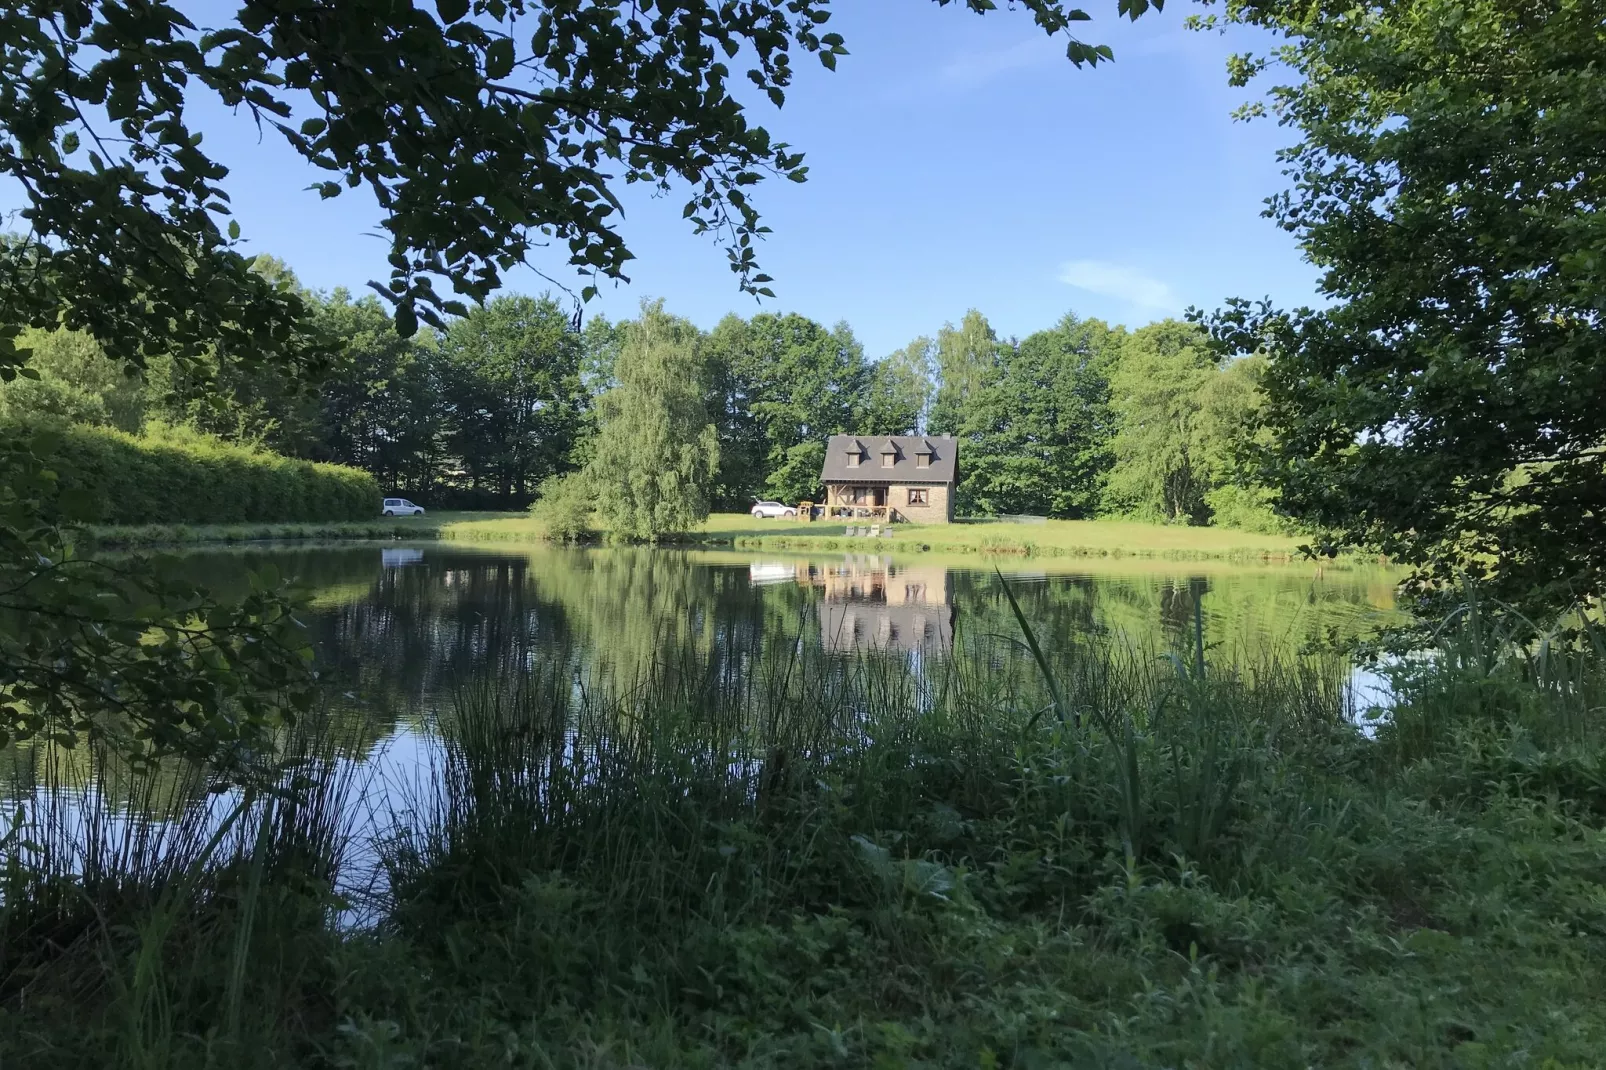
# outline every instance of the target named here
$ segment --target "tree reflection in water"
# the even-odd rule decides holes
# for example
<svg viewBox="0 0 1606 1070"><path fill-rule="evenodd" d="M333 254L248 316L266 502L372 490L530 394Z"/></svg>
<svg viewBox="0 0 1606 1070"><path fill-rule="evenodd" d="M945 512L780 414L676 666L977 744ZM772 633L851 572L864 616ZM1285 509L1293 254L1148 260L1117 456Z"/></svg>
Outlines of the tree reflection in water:
<svg viewBox="0 0 1606 1070"><path fill-rule="evenodd" d="M1017 632L991 565L978 558L954 562L860 554L754 558L748 555L635 548L580 550L549 546L485 549L447 543L407 547L352 545L195 552L174 559L189 574L219 587L244 586L248 572L267 561L307 588L308 620L331 695L376 721L364 735L371 740L446 704L455 690L541 668L571 673L579 686L628 683L647 674L685 671L739 678L763 651L808 644L832 653L905 657L911 672L927 672L956 646ZM1348 672L1342 648L1389 615L1394 575L1381 570L1298 567L1214 567L1193 562L1112 568L1066 561L1051 569L1005 571L1012 588L1045 645L1098 639L1156 653L1191 650L1196 602L1212 661L1254 664L1313 654Z"/></svg>

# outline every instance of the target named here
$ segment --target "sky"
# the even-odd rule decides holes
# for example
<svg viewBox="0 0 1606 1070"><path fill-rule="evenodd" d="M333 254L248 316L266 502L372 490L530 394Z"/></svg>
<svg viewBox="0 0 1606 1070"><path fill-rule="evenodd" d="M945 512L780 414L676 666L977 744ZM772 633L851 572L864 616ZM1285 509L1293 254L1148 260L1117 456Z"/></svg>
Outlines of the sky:
<svg viewBox="0 0 1606 1070"><path fill-rule="evenodd" d="M1313 302L1315 277L1290 237L1261 216L1265 198L1286 187L1275 154L1293 135L1268 120L1235 123L1230 114L1249 94L1226 86L1225 56L1259 40L1187 31L1184 5L1124 23L1109 2L1078 28L1084 40L1112 45L1116 62L1078 70L1022 10L1001 9L984 16L922 0L852 0L838 4L829 28L844 35L849 53L832 73L803 56L784 109L752 100L753 119L807 155L808 183L765 182L751 195L772 232L758 251L778 297L759 301L740 292L722 249L680 219L684 196L655 199L627 191L622 232L635 255L629 285L608 284L585 313L629 317L644 297L662 297L668 309L708 329L728 312L795 311L829 325L845 319L874 359L979 308L1002 337L1023 337L1070 312L1134 326L1233 296L1270 297L1285 305ZM226 181L249 251L278 255L311 287L358 289L389 274L374 201L361 191L323 202L305 187L322 177L269 132L213 103L191 113L208 149L233 170ZM508 274L505 289L534 294L553 287L532 269ZM582 284L556 253L535 265L577 293Z"/></svg>

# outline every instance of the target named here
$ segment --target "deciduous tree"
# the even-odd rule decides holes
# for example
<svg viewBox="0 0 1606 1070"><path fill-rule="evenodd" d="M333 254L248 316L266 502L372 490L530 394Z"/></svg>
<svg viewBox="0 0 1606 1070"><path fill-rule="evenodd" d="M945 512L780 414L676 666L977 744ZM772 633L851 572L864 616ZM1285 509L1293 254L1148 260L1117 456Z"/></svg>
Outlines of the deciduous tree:
<svg viewBox="0 0 1606 1070"><path fill-rule="evenodd" d="M1108 476L1109 505L1113 510L1138 517L1170 522L1205 523L1210 517L1205 497L1211 486L1205 458L1205 437L1200 418L1201 395L1216 372L1216 356L1206 344L1205 333L1195 325L1169 320L1136 330L1126 341L1111 380L1111 395L1118 427L1113 444L1115 463Z"/></svg>
<svg viewBox="0 0 1606 1070"><path fill-rule="evenodd" d="M449 413L444 382L446 370L433 332L420 332L410 339L399 337L386 310L372 294L354 302L346 291L338 290L317 305L318 325L338 342L339 358L321 384L317 455L321 458L355 466L373 473L385 491L427 498L442 476L446 456Z"/></svg>
<svg viewBox="0 0 1606 1070"><path fill-rule="evenodd" d="M529 492L548 477L564 470L581 430L589 402L581 378L584 342L558 303L548 295L538 298L504 295L452 322L441 339L443 385L451 417L450 448L475 486L490 490L502 504L527 504Z"/></svg>
<svg viewBox="0 0 1606 1070"><path fill-rule="evenodd" d="M1606 591L1606 199L1606 7L1598 0L1415 0L1366 8L1272 2L1233 5L1227 16L1280 34L1286 43L1270 57L1241 57L1234 70L1242 81L1279 62L1293 75L1270 92L1274 112L1297 140L1283 155L1292 187L1270 202L1269 214L1297 237L1320 276L1323 307L1289 311L1239 302L1213 321L1217 337L1230 350L1267 352L1265 421L1276 433L1269 474L1281 489L1280 508L1330 534L1330 543L1376 548L1417 566L1418 590L1441 587L1463 571L1483 576L1506 598L1552 607Z"/></svg>
<svg viewBox="0 0 1606 1070"><path fill-rule="evenodd" d="M707 388L699 333L694 326L665 312L660 301L643 304L640 317L628 325L614 368L615 386L598 400L599 431L585 481L596 497L598 513L609 532L629 540L652 541L666 534L685 531L704 521L708 512L708 491L719 465L718 434L706 407Z"/></svg>
<svg viewBox="0 0 1606 1070"><path fill-rule="evenodd" d="M928 337L920 337L872 365L865 396L862 401L854 432L875 435L900 435L924 432L935 389L932 353L935 345Z"/></svg>
<svg viewBox="0 0 1606 1070"><path fill-rule="evenodd" d="M19 336L18 342L32 352L29 369L34 374L0 384L0 418L15 423L30 417L47 416L73 423L110 426L136 433L143 423L146 406L144 383L107 358L103 348L88 334L64 330L48 331L33 329Z"/></svg>
<svg viewBox="0 0 1606 1070"><path fill-rule="evenodd" d="M1109 375L1123 335L1097 320L1082 320L1068 313L1053 329L1034 333L1015 346L1001 346L995 374L967 403L960 432L963 440L958 504L963 511L990 514L1031 514L1073 518L1093 515L1099 508L1103 472L1109 462L1113 420L1109 405Z"/></svg>
<svg viewBox="0 0 1606 1070"><path fill-rule="evenodd" d="M938 333L936 345L937 383L930 419L931 432L938 434L957 434L962 427L967 407L993 379L997 372L1002 346L990 324L978 310L972 309L965 314L958 329L947 323Z"/></svg>
<svg viewBox="0 0 1606 1070"><path fill-rule="evenodd" d="M722 392L727 414L745 410L746 418L727 417L725 432L742 452L747 479L762 471L763 483L755 492L783 501L796 501L816 493L826 439L833 434L855 431L870 378L861 347L846 322L829 329L801 315L763 313L745 322L729 316L710 337L711 356L725 386ZM762 447L762 458L750 457Z"/></svg>

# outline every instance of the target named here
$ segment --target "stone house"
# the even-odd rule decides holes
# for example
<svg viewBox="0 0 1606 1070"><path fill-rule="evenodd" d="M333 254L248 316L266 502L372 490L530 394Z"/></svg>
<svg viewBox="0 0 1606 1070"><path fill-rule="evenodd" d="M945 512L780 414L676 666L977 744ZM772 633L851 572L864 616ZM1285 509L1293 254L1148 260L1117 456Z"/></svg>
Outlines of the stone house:
<svg viewBox="0 0 1606 1070"><path fill-rule="evenodd" d="M953 520L953 496L958 477L958 441L951 436L866 436L838 435L830 437L820 479L825 487L825 518L873 519L919 523L947 523Z"/></svg>

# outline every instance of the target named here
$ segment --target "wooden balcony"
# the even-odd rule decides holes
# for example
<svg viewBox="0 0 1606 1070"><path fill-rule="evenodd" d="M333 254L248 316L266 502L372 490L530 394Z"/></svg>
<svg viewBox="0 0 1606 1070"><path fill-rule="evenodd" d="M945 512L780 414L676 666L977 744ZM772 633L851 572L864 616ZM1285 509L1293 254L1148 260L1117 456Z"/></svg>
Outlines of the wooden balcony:
<svg viewBox="0 0 1606 1070"><path fill-rule="evenodd" d="M855 520L866 519L891 521L891 507L884 505L844 504L827 504L825 508L825 519L850 519Z"/></svg>

